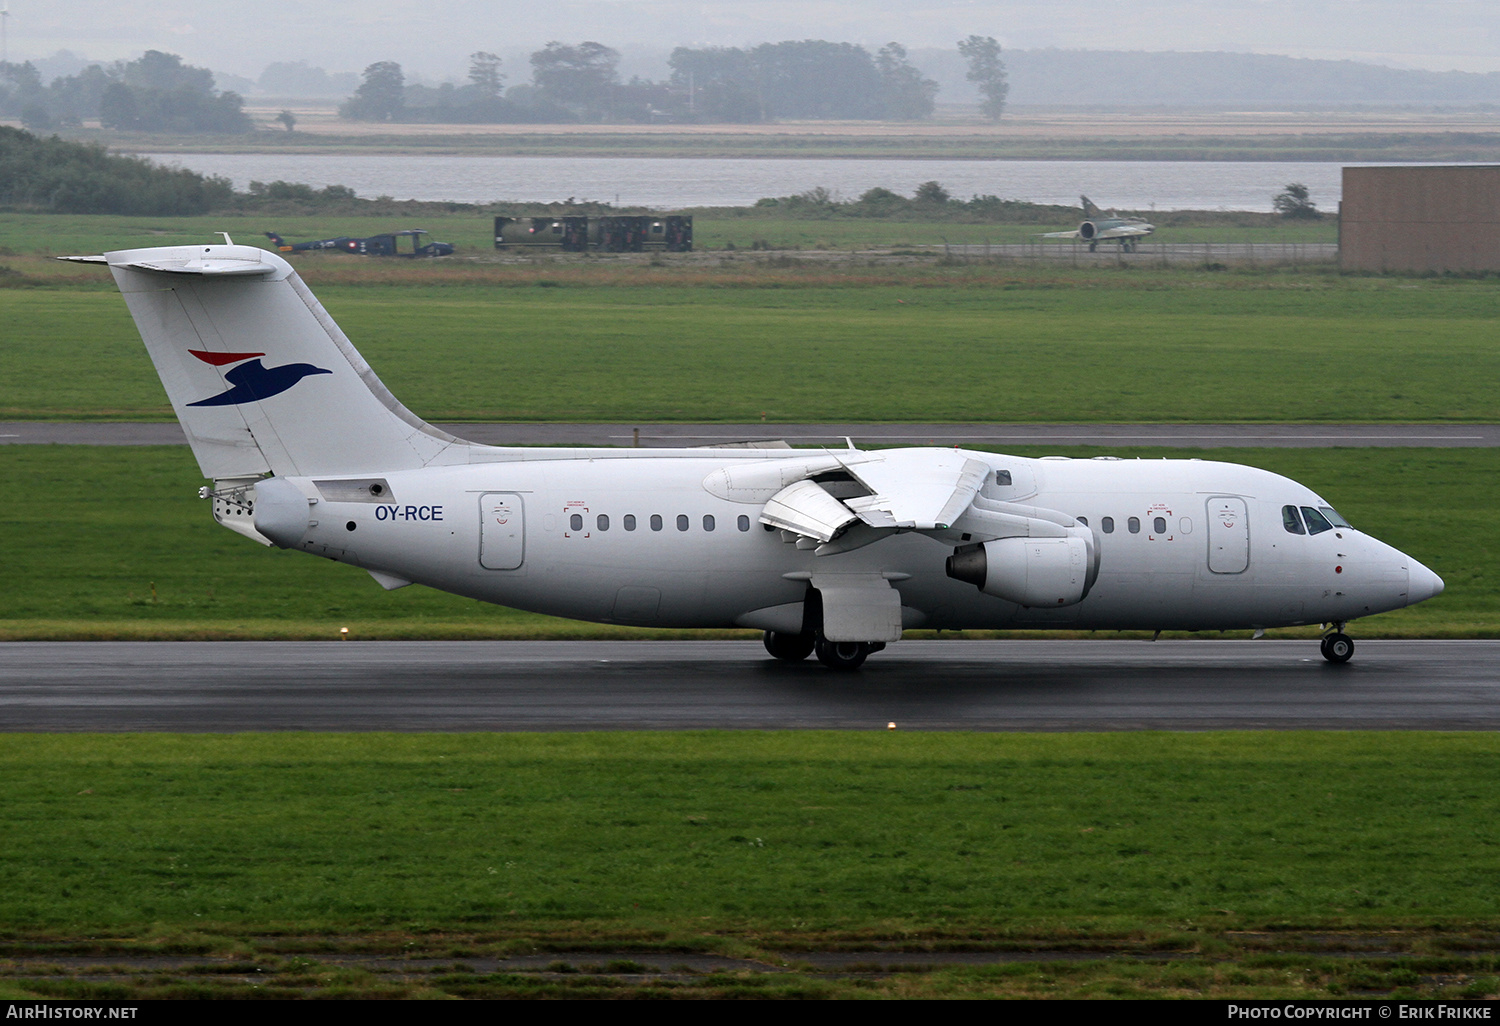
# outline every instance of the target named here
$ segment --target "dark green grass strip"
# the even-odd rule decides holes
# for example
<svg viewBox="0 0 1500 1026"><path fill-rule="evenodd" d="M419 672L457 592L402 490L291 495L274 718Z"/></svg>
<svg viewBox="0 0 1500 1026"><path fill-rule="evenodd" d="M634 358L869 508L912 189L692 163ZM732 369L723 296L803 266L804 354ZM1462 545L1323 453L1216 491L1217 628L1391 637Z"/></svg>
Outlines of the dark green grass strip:
<svg viewBox="0 0 1500 1026"><path fill-rule="evenodd" d="M1492 735L1470 733L915 734L887 733L751 733L435 735L0 735L0 936L17 938L440 931L576 942L628 936L643 944L727 934L759 943L811 944L1193 935L1236 929L1464 928L1500 922L1499 797L1490 785L1499 749Z"/></svg>
<svg viewBox="0 0 1500 1026"><path fill-rule="evenodd" d="M625 284L589 283L566 271L553 281L530 271L481 271L484 281L317 286L318 294L394 393L418 414L433 420L828 422L955 422L1496 421L1500 415L1493 281L1346 279L1331 275L1053 270L1038 274L959 266L937 278L874 271L861 276L814 265L681 284L674 272L643 270ZM118 296L103 282L66 288L0 289L0 315L9 327L0 345L7 376L0 419L168 419L165 396Z"/></svg>

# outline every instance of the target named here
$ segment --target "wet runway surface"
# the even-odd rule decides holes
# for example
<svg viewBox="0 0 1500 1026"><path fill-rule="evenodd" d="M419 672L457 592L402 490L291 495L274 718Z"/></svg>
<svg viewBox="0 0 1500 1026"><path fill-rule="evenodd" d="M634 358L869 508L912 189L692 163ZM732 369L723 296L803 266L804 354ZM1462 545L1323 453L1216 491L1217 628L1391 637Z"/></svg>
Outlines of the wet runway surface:
<svg viewBox="0 0 1500 1026"><path fill-rule="evenodd" d="M1197 447L1500 447L1500 424L1278 424L1170 425L1114 424L1056 425L1030 424L592 424L466 423L436 425L461 438L490 445L663 447L696 446L748 441L783 440L794 446L843 445L846 436L861 445L1089 445ZM186 445L185 435L178 423L106 422L0 422L0 444Z"/></svg>
<svg viewBox="0 0 1500 1026"><path fill-rule="evenodd" d="M1265 641L906 641L874 655L857 673L831 672L812 660L791 666L770 660L758 642L163 642L8 643L0 646L0 729L14 731L522 731L648 729L869 729L1004 730L1397 729L1500 730L1500 641L1359 641L1353 662L1335 667L1320 658L1315 640Z"/></svg>

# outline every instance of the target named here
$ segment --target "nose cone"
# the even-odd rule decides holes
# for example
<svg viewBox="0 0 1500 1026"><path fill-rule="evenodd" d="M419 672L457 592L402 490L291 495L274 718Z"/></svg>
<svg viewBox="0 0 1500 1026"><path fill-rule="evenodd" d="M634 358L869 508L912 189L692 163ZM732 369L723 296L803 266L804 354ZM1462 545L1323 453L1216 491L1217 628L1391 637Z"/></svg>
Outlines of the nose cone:
<svg viewBox="0 0 1500 1026"><path fill-rule="evenodd" d="M1443 579L1424 565L1413 559L1408 567L1409 581L1407 600L1407 605L1413 605L1441 594L1445 587Z"/></svg>

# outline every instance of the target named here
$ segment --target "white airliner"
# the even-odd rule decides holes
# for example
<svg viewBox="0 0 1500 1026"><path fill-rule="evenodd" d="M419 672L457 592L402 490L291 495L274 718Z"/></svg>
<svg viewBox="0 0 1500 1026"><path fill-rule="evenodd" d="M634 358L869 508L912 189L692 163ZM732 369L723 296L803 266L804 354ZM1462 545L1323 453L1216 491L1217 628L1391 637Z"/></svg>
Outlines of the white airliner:
<svg viewBox="0 0 1500 1026"><path fill-rule="evenodd" d="M250 539L362 567L387 590L416 583L494 603L580 620L661 627L742 627L764 631L767 651L785 661L816 654L828 667L852 669L910 628L1216 630L1324 624L1323 656L1341 663L1353 654L1346 621L1423 601L1442 592L1443 580L1418 561L1348 525L1318 494L1285 477L1241 465L1193 460L1033 459L951 448L793 450L788 448L505 448L468 443L422 421L393 398L285 259L257 248L230 244L120 251L70 259L109 264L200 464L216 521Z"/></svg>

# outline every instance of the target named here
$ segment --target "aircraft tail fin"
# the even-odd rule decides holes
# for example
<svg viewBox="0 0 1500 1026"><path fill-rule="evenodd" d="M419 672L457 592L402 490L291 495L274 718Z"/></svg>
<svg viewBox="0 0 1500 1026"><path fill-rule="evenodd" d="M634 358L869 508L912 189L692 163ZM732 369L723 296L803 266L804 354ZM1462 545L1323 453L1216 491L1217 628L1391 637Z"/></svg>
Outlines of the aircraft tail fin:
<svg viewBox="0 0 1500 1026"><path fill-rule="evenodd" d="M1085 218L1095 218L1100 216L1104 213L1086 196L1081 195L1080 198Z"/></svg>
<svg viewBox="0 0 1500 1026"><path fill-rule="evenodd" d="M467 461L468 444L423 422L394 398L285 259L255 246L207 245L120 251L104 254L206 478L251 478L261 475L359 474Z"/></svg>
<svg viewBox="0 0 1500 1026"><path fill-rule="evenodd" d="M265 236L272 241L279 251L284 252L291 252L292 246L286 243L279 234L272 232L264 232Z"/></svg>

